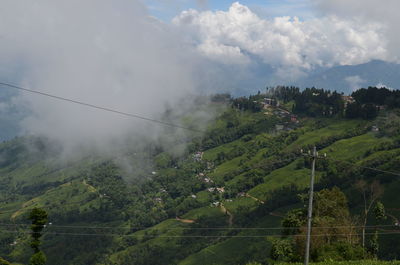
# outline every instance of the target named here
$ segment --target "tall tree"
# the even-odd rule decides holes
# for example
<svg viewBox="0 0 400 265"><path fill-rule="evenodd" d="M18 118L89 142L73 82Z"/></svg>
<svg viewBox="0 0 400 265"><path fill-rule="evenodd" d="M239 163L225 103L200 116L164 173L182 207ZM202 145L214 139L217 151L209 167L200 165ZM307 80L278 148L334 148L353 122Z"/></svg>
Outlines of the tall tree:
<svg viewBox="0 0 400 265"><path fill-rule="evenodd" d="M367 182L363 180L359 180L355 185L356 188L362 193L363 199L363 207L362 222L363 226L362 231L362 245L364 249L365 247L365 227L367 223L368 215L370 211L376 202L383 194L384 190L379 181L374 181L371 183L367 183Z"/></svg>
<svg viewBox="0 0 400 265"><path fill-rule="evenodd" d="M383 203L378 201L375 205L374 210L373 209L376 225L381 221L385 220L386 219L385 208L383 204ZM377 227L375 227L375 231L370 240L369 249L369 251L376 259L378 254L379 248L378 235L378 231Z"/></svg>
<svg viewBox="0 0 400 265"><path fill-rule="evenodd" d="M30 219L32 223L31 228L32 232L31 235L32 239L30 245L31 247L34 251L34 253L31 257L29 263L31 265L44 265L46 262L46 258L45 254L41 251L40 251L39 247L41 243L40 240L41 235L42 237L42 233L41 233L45 226L48 220L48 215L46 211L40 208L35 208L30 212L29 219Z"/></svg>
<svg viewBox="0 0 400 265"><path fill-rule="evenodd" d="M350 214L347 203L347 199L344 193L339 190L339 188L335 187L331 189L324 189L316 193L314 199L313 223L311 247L311 257L313 260L320 261L327 259L355 259L362 258L362 249L359 245L359 238L355 235L356 226ZM304 256L304 251L306 228L306 212L304 208L290 210L282 221L282 226L286 228L282 231L290 238L294 235L294 253L293 258ZM281 249L282 244L275 245L274 251ZM349 249L343 253L343 249Z"/></svg>

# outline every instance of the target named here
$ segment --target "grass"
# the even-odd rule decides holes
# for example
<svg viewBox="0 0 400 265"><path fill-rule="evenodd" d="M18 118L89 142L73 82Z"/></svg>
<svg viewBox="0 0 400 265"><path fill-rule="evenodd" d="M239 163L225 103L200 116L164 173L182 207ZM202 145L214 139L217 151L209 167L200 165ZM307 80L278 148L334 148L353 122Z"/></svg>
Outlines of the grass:
<svg viewBox="0 0 400 265"><path fill-rule="evenodd" d="M30 209L35 206L46 207L55 212L62 206L67 210L76 209L83 210L91 205L98 203L97 189L80 180L70 180L82 174L82 170L89 167L95 160L82 160L78 166L72 166L52 172L56 165L48 159L24 164L17 169L7 168L0 169L0 174L12 177L14 184L20 187L27 187L42 183L56 182L65 183L53 188L40 190L41 195L37 195L33 198L24 198L20 201L7 204L0 204L2 210L16 210L16 217L21 216L23 211L17 209ZM193 252L181 261L179 265L214 264L235 264L244 263L253 258L257 260L266 260L269 253L270 244L265 237L257 238L233 237L231 238L220 238L206 246L201 246L196 243L186 245L187 249L192 248ZM244 178L244 174L237 175L241 159L248 160L244 163L250 167L265 159L263 155L268 151L266 147L254 152L251 158L246 157L252 152L250 143L273 141L273 137L263 132L253 137L249 142L240 139L205 151L203 158L207 160L215 160L219 152L229 153L238 148L243 148L246 152L242 155L227 161L217 166L209 176L216 181L223 182L223 177L232 174L233 179L227 183L233 183ZM400 150L382 151L366 156L366 152L382 143L392 141L387 138L377 138L372 132L363 135L337 141L322 151L327 153L331 158L350 160L355 159L364 162L383 156L399 155ZM111 255L111 260L116 262L124 255L128 256L131 251L136 252L144 243L163 249L171 248L175 251L186 247L176 239L165 237L154 238L145 236L157 232L164 236L178 236L183 234L182 229L173 229L191 226L174 219L168 219L150 228L130 234L134 238L144 241L131 246L127 246ZM256 198L265 200L266 194L282 187L293 184L301 188L308 186L310 170L303 168L297 168L297 160L264 176L264 182L247 192ZM301 146L314 144L326 137L339 136L347 131L367 123L363 121L351 120L324 120L327 126L313 131L314 120L310 119L302 129L304 133L294 142L285 148L282 152L290 152ZM229 218L217 207L207 206L194 209L179 217L183 219L198 220L202 217L221 217L222 223ZM388 213L398 215L397 207L398 191L400 187L400 181L395 181L387 185L383 199ZM224 205L234 216L242 206L252 209L260 203L247 197L233 198L232 202L224 201ZM246 227L275 227L280 226L281 217L267 215L263 217L259 217ZM236 117L243 123L262 119L265 115L261 114L237 113ZM388 263L369 261L370 263L349 262L317 263L323 265L339 264L348 265L356 265L360 264L373 265L385 264L390 265L399 263ZM202 191L197 193L197 200L201 203L211 203L212 195L208 192ZM242 236L261 235L265 231L249 230L243 230L238 235ZM216 122L215 128L226 126L226 121L221 120ZM284 214L287 209L276 209L275 213ZM181 152L183 145L176 145L176 152ZM321 172L317 172L317 179L321 176ZM67 202L64 207L62 201Z"/></svg>
<svg viewBox="0 0 400 265"><path fill-rule="evenodd" d="M244 263L249 259L257 254L262 256L262 259L266 259L270 249L270 243L267 239L267 237L250 237L253 236L258 236L262 233L266 233L259 230L244 230L236 235L239 237L233 237L219 243L207 247L196 253L189 256L180 262L179 265L202 265L206 264L210 265L225 264L239 264L239 262ZM279 226L281 220L279 217L271 216L267 216L255 222L253 227L274 227Z"/></svg>
<svg viewBox="0 0 400 265"><path fill-rule="evenodd" d="M199 218L201 216L224 216L224 215L220 209L220 208L217 207L207 206L205 207L197 208L193 210L190 211L182 216L182 218L187 219L191 219L195 220Z"/></svg>
<svg viewBox="0 0 400 265"><path fill-rule="evenodd" d="M299 188L303 188L307 186L309 181L310 174L310 170L305 168L299 169L296 168L296 164L298 163L298 159L288 165L279 169L275 170L268 175L264 177L264 183L261 184L248 191L249 194L257 198L262 199L266 199L266 194L272 191L292 184L298 186ZM316 172L316 180L321 174L318 172Z"/></svg>
<svg viewBox="0 0 400 265"><path fill-rule="evenodd" d="M252 199L247 197L242 197L234 199L233 198L232 202L224 202L224 205L228 210L234 214L240 207L248 207L252 208L257 206L259 203Z"/></svg>
<svg viewBox="0 0 400 265"><path fill-rule="evenodd" d="M328 147L319 152L325 152L331 157L335 159L346 160L362 159L367 151L373 148L378 145L386 142L390 143L393 141L388 138L382 137L384 138L376 138L374 133L369 133L347 139L340 140L334 143Z"/></svg>
<svg viewBox="0 0 400 265"><path fill-rule="evenodd" d="M228 143L206 150L203 155L203 159L210 161L213 161L217 159L217 155L222 152L226 153L226 154L230 152L234 149L245 146L245 143L240 139Z"/></svg>
<svg viewBox="0 0 400 265"><path fill-rule="evenodd" d="M360 261L329 261L313 263L309 263L312 265L400 265L400 261L388 261L368 260L362 260ZM304 263L278 263L275 265L301 265Z"/></svg>
<svg viewBox="0 0 400 265"><path fill-rule="evenodd" d="M44 207L50 214L53 210L58 211L61 204L64 209L78 208L83 209L88 207L88 195L91 193L96 193L93 187L77 180L72 182L68 182L47 191L42 195L31 199L22 204L22 206L12 214L11 218L13 219L17 218L26 212L35 207Z"/></svg>
<svg viewBox="0 0 400 265"><path fill-rule="evenodd" d="M327 126L316 130L312 129L313 125L304 127L308 130L305 134L299 136L299 138L287 147L285 151L296 150L307 145L311 145L315 144L325 138L333 136L340 135L347 131L351 130L366 123L365 121L353 120L337 120L332 119L328 120L321 120L327 124Z"/></svg>
<svg viewBox="0 0 400 265"><path fill-rule="evenodd" d="M385 161L386 160L389 161L392 159L400 156L400 148L394 148L396 149L380 151L373 153L370 155L362 159L357 162L358 164L369 163L373 163L374 160L382 160L383 157Z"/></svg>
<svg viewBox="0 0 400 265"><path fill-rule="evenodd" d="M212 196L210 192L206 191L201 191L196 194L197 198L195 199L201 203L209 203L211 200Z"/></svg>
<svg viewBox="0 0 400 265"><path fill-rule="evenodd" d="M250 240L246 239L231 238L217 244L212 245L188 257L181 262L180 265L213 264L228 264L240 261L241 257L252 256L250 249L254 250L259 246L265 249L269 249L266 243L254 239ZM309 181L310 169L297 169L298 159L288 165L272 172L263 178L265 182L248 191L249 194L260 199L265 199L267 193L287 185L293 184L301 188L306 187ZM391 140L387 138L377 138L373 133L368 133L363 135L337 141L322 151L328 152L331 157L335 159L359 159L364 157L367 151L385 142L390 142ZM345 120L343 121L329 121L326 127L316 130L311 130L302 135L293 143L286 148L286 150L292 150L297 147L316 143L327 137L334 136L339 136L346 132L364 124L364 121ZM211 175L216 179L233 172L240 168L239 162L245 155L232 159L218 166ZM230 202L224 202L225 207L234 214L234 213L239 206L246 206L250 207L257 204L252 198L237 198ZM219 149L217 148L211 151L215 154L223 150L228 150L241 144L239 140L226 145ZM250 162L263 160L262 154L268 150L260 149ZM237 181L244 176L240 175L228 182ZM380 264L399 264L397 263L375 263L372 261L371 265ZM322 173L317 172L317 182ZM346 264L365 264L363 263L351 262ZM343 263L334 262L325 264L341 264ZM261 135L257 135L253 140L257 139ZM398 189L397 185L392 189ZM393 195L393 201L395 201L395 195Z"/></svg>
<svg viewBox="0 0 400 265"><path fill-rule="evenodd" d="M240 156L233 159L223 163L215 168L213 172L209 174L214 180L223 180L223 177L228 174L233 173L241 168L240 164L240 160L244 158L241 156Z"/></svg>

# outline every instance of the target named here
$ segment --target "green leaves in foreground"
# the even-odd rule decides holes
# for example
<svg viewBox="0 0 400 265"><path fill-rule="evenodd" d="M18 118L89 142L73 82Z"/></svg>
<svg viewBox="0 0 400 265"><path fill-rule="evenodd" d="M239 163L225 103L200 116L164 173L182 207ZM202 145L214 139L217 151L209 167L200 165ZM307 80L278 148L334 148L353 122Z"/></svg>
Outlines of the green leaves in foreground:
<svg viewBox="0 0 400 265"><path fill-rule="evenodd" d="M362 260L358 261L340 261L342 262L334 261L329 261L314 263L309 263L312 265L400 265L400 261L384 261L366 260ZM300 265L303 263L276 263L276 265Z"/></svg>
<svg viewBox="0 0 400 265"><path fill-rule="evenodd" d="M29 261L29 265L44 265L46 262L46 258L45 254L41 251L38 252L32 255Z"/></svg>

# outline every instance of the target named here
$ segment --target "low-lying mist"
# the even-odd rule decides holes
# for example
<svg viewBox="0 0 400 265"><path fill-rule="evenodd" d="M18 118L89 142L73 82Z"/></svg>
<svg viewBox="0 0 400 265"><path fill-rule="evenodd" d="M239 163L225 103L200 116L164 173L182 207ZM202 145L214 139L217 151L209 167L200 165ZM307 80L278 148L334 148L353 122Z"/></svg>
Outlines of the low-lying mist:
<svg viewBox="0 0 400 265"><path fill-rule="evenodd" d="M0 69L0 76L14 76L13 83L35 90L154 119L161 119L167 109L171 109L178 115L187 113L192 109L194 94L198 91L192 67L193 54L183 46L179 38L162 23L149 16L143 4L137 0L120 0L114 1L98 0L80 1L76 0L56 2L51 0L25 1L6 0L1 3L3 7L0 11L0 34L1 42L0 57L3 65ZM74 155L93 152L114 154L127 147L129 141L134 142L142 138L149 140L159 139L164 130L162 126L120 115L24 92L13 98L13 104L25 109L27 114L20 124L25 134L40 136L60 144L65 154ZM203 111L201 120L206 122L209 118L207 113ZM179 136L186 136L185 130L179 130L175 132ZM181 123L178 118L168 122Z"/></svg>

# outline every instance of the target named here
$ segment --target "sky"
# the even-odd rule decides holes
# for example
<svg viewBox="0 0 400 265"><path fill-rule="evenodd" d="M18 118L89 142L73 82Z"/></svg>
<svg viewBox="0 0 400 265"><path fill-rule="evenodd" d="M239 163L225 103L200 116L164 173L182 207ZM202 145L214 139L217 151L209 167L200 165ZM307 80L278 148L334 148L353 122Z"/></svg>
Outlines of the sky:
<svg viewBox="0 0 400 265"><path fill-rule="evenodd" d="M398 63L400 58L399 10L400 0L363 0L360 7L360 0L250 0L237 2L221 0L85 0L54 1L50 0L3 0L0 12L0 79L31 89L155 119L162 117L166 110L186 113L192 106L193 94L224 92L234 93L240 89L248 94L267 85L290 84L319 70L337 66L363 64L375 59ZM153 134L157 139L159 130L155 127L151 130L147 129L150 125L120 117L22 93L7 102L0 102L0 112L5 113L7 109L26 109L28 114L20 123L25 133L42 135L70 146L78 147L89 144L108 150L118 142L134 134ZM360 77L352 75L344 78L348 85L355 88L361 81Z"/></svg>
<svg viewBox="0 0 400 265"><path fill-rule="evenodd" d="M189 9L206 10L210 10L214 11L219 10L228 10L229 8L235 1L221 0L213 0L215 1L207 0L143 0L148 9L150 14L165 22L169 22L174 17L183 11ZM309 0L244 0L239 2L247 6L262 17L291 16L297 16L301 18L309 18L315 16L312 12L313 8Z"/></svg>

